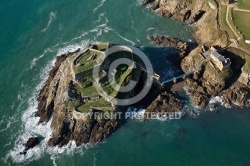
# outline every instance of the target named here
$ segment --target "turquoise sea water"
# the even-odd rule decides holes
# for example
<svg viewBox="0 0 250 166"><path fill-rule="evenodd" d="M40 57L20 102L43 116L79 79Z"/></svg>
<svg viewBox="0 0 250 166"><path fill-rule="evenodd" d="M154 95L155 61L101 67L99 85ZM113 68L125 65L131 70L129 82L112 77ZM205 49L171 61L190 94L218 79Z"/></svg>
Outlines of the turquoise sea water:
<svg viewBox="0 0 250 166"><path fill-rule="evenodd" d="M49 124L36 126L37 119L33 116L36 109L36 96L48 74L57 55L83 46L90 42L109 42L132 45L141 46L148 55L157 71L163 76L170 77L175 71L165 59L169 49L162 49L164 53L159 53L159 49L153 49L146 37L149 34L160 34L173 36L181 39L194 41L191 28L171 19L162 18L144 8L135 0L86 0L82 1L76 0L69 1L65 0L25 0L1 0L0 5L0 86L0 165L95 165L229 165L248 165L249 161L250 129L250 114L248 109L241 110L237 109L226 109L220 108L220 112L204 112L196 119L187 116L181 120L177 120L169 122L157 120L145 122L131 120L101 144L75 148L73 143L63 148L49 148L45 145L50 133ZM22 143L30 137L38 134L47 137L39 146L29 151L25 157L18 154L22 149Z"/></svg>

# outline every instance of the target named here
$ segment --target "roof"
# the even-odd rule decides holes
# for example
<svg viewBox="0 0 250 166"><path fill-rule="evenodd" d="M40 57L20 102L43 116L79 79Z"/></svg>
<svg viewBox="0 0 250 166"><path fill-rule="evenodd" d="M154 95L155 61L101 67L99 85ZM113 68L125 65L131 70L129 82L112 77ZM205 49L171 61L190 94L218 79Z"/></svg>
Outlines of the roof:
<svg viewBox="0 0 250 166"><path fill-rule="evenodd" d="M226 60L223 56L216 51L213 51L211 54L219 60L223 62L224 61Z"/></svg>
<svg viewBox="0 0 250 166"><path fill-rule="evenodd" d="M223 56L220 54L216 51L216 50L212 52L211 55L212 55L216 58L221 62L223 62L221 63L225 66L229 64L231 64L230 60L228 57L227 59Z"/></svg>

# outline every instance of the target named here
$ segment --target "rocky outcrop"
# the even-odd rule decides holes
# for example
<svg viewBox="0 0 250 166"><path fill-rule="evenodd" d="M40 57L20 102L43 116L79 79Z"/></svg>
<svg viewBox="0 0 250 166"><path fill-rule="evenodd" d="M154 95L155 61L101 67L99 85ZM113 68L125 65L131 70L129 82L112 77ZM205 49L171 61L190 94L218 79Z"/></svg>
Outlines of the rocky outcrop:
<svg viewBox="0 0 250 166"><path fill-rule="evenodd" d="M50 85L53 80L53 79L57 73L58 70L63 61L67 58L67 55L64 55L57 57L56 62L52 70L50 71L49 76L43 87L40 92L38 96L38 110L35 115L35 116L40 117L39 123L46 122L48 122L52 114L54 106L54 101L52 100L48 103L47 104L47 99L49 96L48 92L50 87ZM57 87L58 86L54 87L54 88L56 92Z"/></svg>
<svg viewBox="0 0 250 166"><path fill-rule="evenodd" d="M143 0L140 2L144 5L146 5L146 4L154 2L154 0Z"/></svg>
<svg viewBox="0 0 250 166"><path fill-rule="evenodd" d="M151 10L155 10L159 8L160 6L160 0L156 0L150 5L149 9Z"/></svg>
<svg viewBox="0 0 250 166"><path fill-rule="evenodd" d="M30 137L25 145L25 151L26 151L34 147L39 144L40 140L39 137L32 137L31 139Z"/></svg>
<svg viewBox="0 0 250 166"><path fill-rule="evenodd" d="M203 63L201 67L189 78L185 80L185 86L187 90L194 105L196 105L202 108L206 108L209 101L211 97L214 97L220 95L221 91L226 87L228 80L233 77L232 76L233 72L231 68L221 71L220 71L209 61L209 57L207 57L207 61ZM191 71L195 69L201 63L203 59L205 59L202 54L203 50L201 46L200 46L195 49L191 51L189 55L184 58L181 63L181 67L184 72L186 73Z"/></svg>
<svg viewBox="0 0 250 166"><path fill-rule="evenodd" d="M23 152L20 152L20 155L26 155L28 150L33 148L39 144L41 139L42 138L36 137L32 137L30 138L29 138L27 142L24 144L25 148Z"/></svg>
<svg viewBox="0 0 250 166"><path fill-rule="evenodd" d="M231 107L234 105L236 105L240 107L245 107L250 105L250 90L249 86L245 86L244 84L240 83L240 81L236 81L231 87L223 91L222 91L221 95L223 100L223 102L226 106Z"/></svg>
<svg viewBox="0 0 250 166"><path fill-rule="evenodd" d="M160 113L173 112L179 112L181 111L183 107L181 102L177 97L176 99L175 95L169 92L163 92L156 98L146 110L146 114L148 112ZM147 117L146 115L145 117Z"/></svg>
<svg viewBox="0 0 250 166"><path fill-rule="evenodd" d="M74 120L66 119L62 119L64 118L68 118L64 116L59 119L56 116L57 122L54 122L53 126L54 130L52 137L48 142L49 147L50 146L55 146L57 145L62 146L66 144L71 140L75 141L77 146L80 146L81 144L92 143L96 143L101 141L108 137L111 134L118 128L120 124L118 120L112 119L100 119L99 121L95 119L89 119L87 122L84 118L72 119ZM59 122L63 124L58 124Z"/></svg>
<svg viewBox="0 0 250 166"><path fill-rule="evenodd" d="M176 56L172 56L168 58L171 58L167 60L169 60L175 64L179 64L184 57L188 55L190 51L190 47L189 47L188 43L182 41L176 38L163 36L148 36L148 38L151 42L152 44L159 45L166 47L171 47L175 48L178 52L178 55Z"/></svg>
<svg viewBox="0 0 250 166"><path fill-rule="evenodd" d="M195 105L200 107L201 108L205 109L209 101L210 96L207 92L205 88L196 81L190 78L189 78L185 80L185 87L187 88L189 96L190 96L191 102Z"/></svg>
<svg viewBox="0 0 250 166"><path fill-rule="evenodd" d="M243 69L242 72L239 78L239 82L248 87L250 87L250 74L246 73Z"/></svg>
<svg viewBox="0 0 250 166"><path fill-rule="evenodd" d="M70 53L57 57L54 67L51 71L48 79L41 90L38 97L38 111L36 112L36 116L40 117L39 123L48 122L53 114L51 126L52 128L52 135L48 142L48 146L62 146L66 145L69 141L74 140L77 146L90 142L91 143L95 143L101 141L107 137L119 127L121 119L106 119L102 118L98 119L90 115L82 114L76 114L74 108L67 107L69 99L76 97L76 99L78 94L72 93L77 86L73 86L75 82L74 74L72 65L74 61L77 56L78 51ZM29 144L29 148L33 146L34 141Z"/></svg>
<svg viewBox="0 0 250 166"><path fill-rule="evenodd" d="M204 57L199 54L203 52L201 45L208 47L214 46L218 46L223 48L229 45L228 37L226 32L220 29L218 18L218 13L219 11L217 1L210 1L202 0L198 1L194 0L185 0L181 1L177 0L155 0L149 5L149 9L153 10L157 9L157 13L162 16L171 18L188 23L193 25L195 39L200 46L190 52L190 51L186 45L173 38L168 37L168 38L160 36L150 36L149 39L153 44L173 47L179 50L180 55L175 57L171 60L177 64L181 61L181 68L185 73L190 72L195 69L204 58ZM220 71L209 60L205 63L189 78L185 80L185 86L194 105L196 105L202 108L206 108L211 97L218 96L222 96L225 104L229 106L235 104L241 107L249 105L249 95L250 75L243 71L239 74L238 68L241 64L241 62L234 62L236 55L231 55L234 57L229 57L232 61L232 68Z"/></svg>
<svg viewBox="0 0 250 166"><path fill-rule="evenodd" d="M147 1L147 3L151 3L149 9L153 10L157 9L157 13L162 16L171 18L188 23L189 24L194 24L194 36L199 45L204 45L208 46L217 45L225 48L229 44L226 32L220 29L217 17L218 17L218 12L217 5L215 1L211 1L201 0L200 1L194 0L155 0L151 1Z"/></svg>

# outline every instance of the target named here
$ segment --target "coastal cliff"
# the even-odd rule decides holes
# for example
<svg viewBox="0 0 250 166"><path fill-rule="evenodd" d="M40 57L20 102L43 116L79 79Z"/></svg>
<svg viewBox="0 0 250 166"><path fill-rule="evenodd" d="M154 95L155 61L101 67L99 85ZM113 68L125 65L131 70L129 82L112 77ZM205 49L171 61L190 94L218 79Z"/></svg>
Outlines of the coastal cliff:
<svg viewBox="0 0 250 166"><path fill-rule="evenodd" d="M193 35L199 45L205 45L209 47L215 45L222 47L226 47L229 43L226 32L220 29L218 22L218 4L213 0L184 0L142 0L142 4L147 5L150 10L156 10L156 13L161 16L175 19L181 21L185 22L192 25L194 30L194 34Z"/></svg>
<svg viewBox="0 0 250 166"><path fill-rule="evenodd" d="M208 1L202 0L198 1L192 0L177 1L179 0L143 0L143 4L149 4L149 9L156 10L159 15L182 21L193 25L194 29L194 36L199 46L192 50L189 44L178 39L170 37L160 36L147 36L152 44L175 48L178 52L178 56L168 59L185 73L191 73L188 78L184 78L184 85L193 104L203 109L207 108L210 100L214 97L221 96L224 104L229 107L236 105L243 107L249 105L250 91L250 78L248 73L242 70L244 64L238 64L238 61L233 63L229 68L221 71L208 59L202 55L204 52L204 47L209 48L213 46L225 47L229 45L226 33L219 28L217 21L218 10L216 2L212 0ZM97 119L93 117L93 113L98 112L109 112L110 105L107 106L107 101L101 101L101 106L92 106L103 98L96 94L87 94L90 92L85 89L93 86L93 80L85 76L93 68L84 68L92 63L86 64L87 61L91 61L97 57L103 48L99 48L95 45L89 45L87 51L83 52L80 50L57 57L56 63L38 96L38 110L35 115L40 118L39 123L46 123L51 120L51 126L53 130L52 135L48 142L48 146L64 146L70 141L75 141L77 146L88 143L94 143L102 141L114 132L122 124L124 119L101 118ZM162 89L155 95L157 96L149 105L146 109L146 113L151 112L157 112L161 113L168 112L177 112L183 109L182 101L169 89ZM222 53L224 55L233 54L229 49ZM128 81L133 74L129 73L124 80ZM141 79L142 72L134 78ZM199 66L200 66L195 72L191 72ZM116 111L116 107L111 111ZM118 108L122 110L127 108ZM87 55L83 58L83 54Z"/></svg>
<svg viewBox="0 0 250 166"><path fill-rule="evenodd" d="M153 44L170 47L174 47L179 51L180 55L168 60L172 61L177 66L185 73L189 73L198 66L201 61L206 58L201 55L204 51L204 46L209 49L211 46L215 46L226 49L221 53L228 58L232 59L232 63L231 67L225 70L221 71L209 60L205 63L195 72L190 77L185 79L184 85L193 104L203 109L207 108L211 98L218 96L222 97L222 101L225 106L230 107L236 105L240 107L249 106L250 93L249 82L250 79L249 72L244 71L243 68L247 68L248 63L244 62L247 57L246 55L242 56L236 48L228 47L230 42L229 42L227 33L220 28L218 20L219 10L219 6L216 1L212 0L186 0L182 1L176 0L142 0L142 5L147 5L150 10L154 10L161 16L175 19L184 22L193 26L194 33L193 34L199 46L192 50L182 48L189 48L178 40L170 37L159 36L149 37L149 39Z"/></svg>
<svg viewBox="0 0 250 166"><path fill-rule="evenodd" d="M76 112L74 109L67 107L67 103L69 99L70 89L70 85L74 80L74 76L71 65L76 57L79 50L78 51L59 56L56 61L54 67L50 73L49 77L44 86L40 92L38 98L38 110L36 116L40 117L39 123L46 123L52 118L51 126L53 130L52 136L48 142L48 146L55 146L57 145L62 146L67 144L71 140L75 141L77 146L89 142L93 143L98 142L104 139L114 131L119 125L119 121L112 119L106 119L96 120L84 114Z"/></svg>
<svg viewBox="0 0 250 166"><path fill-rule="evenodd" d="M203 66L200 70L194 73L192 77L185 79L185 86L190 96L192 102L196 105L202 108L206 108L211 98L221 95L223 104L228 107L233 107L231 106L236 105L240 107L244 107L249 106L250 93L249 82L249 74L241 70L242 65L240 63L237 59L234 61L232 61L231 67L222 71L218 70L214 64L210 61ZM198 64L201 59L202 50L200 45L191 52L188 56L184 58L181 64L182 69L184 72L188 72ZM232 54L228 49L222 54L226 56Z"/></svg>

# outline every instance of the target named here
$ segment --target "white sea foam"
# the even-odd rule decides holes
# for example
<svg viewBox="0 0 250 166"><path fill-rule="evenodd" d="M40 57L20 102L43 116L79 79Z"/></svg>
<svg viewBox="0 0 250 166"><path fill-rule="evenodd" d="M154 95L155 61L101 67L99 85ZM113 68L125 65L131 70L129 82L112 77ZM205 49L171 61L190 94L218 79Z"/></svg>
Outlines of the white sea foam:
<svg viewBox="0 0 250 166"><path fill-rule="evenodd" d="M140 0L136 0L134 4L136 6L141 6L142 5L142 1Z"/></svg>
<svg viewBox="0 0 250 166"><path fill-rule="evenodd" d="M96 154L95 152L94 155L93 166L96 166L97 159Z"/></svg>
<svg viewBox="0 0 250 166"><path fill-rule="evenodd" d="M149 28L145 31L149 32L148 31L156 29L154 28Z"/></svg>
<svg viewBox="0 0 250 166"><path fill-rule="evenodd" d="M40 31L42 32L46 32L52 22L52 21L56 19L56 14L54 12L50 12L49 16L49 20L46 27L45 28Z"/></svg>
<svg viewBox="0 0 250 166"><path fill-rule="evenodd" d="M4 147L10 146L11 144L11 142L10 142L6 144L5 143Z"/></svg>
<svg viewBox="0 0 250 166"><path fill-rule="evenodd" d="M103 18L106 14L106 12L102 13L100 13L98 18L99 19L94 22L100 23L103 19ZM105 19L107 19L106 17Z"/></svg>
<svg viewBox="0 0 250 166"><path fill-rule="evenodd" d="M97 7L96 8L95 7L93 11L95 14L96 10L97 10L101 7L103 6L106 1L107 0L101 0L101 1Z"/></svg>
<svg viewBox="0 0 250 166"><path fill-rule="evenodd" d="M130 4L129 14L130 18L132 25L131 23L132 29L134 29L134 25L135 23L133 19L134 19L131 14L131 8L132 6Z"/></svg>
<svg viewBox="0 0 250 166"><path fill-rule="evenodd" d="M124 40L130 43L134 46L136 44L134 42L122 36L118 33L112 29L113 32L118 36Z"/></svg>
<svg viewBox="0 0 250 166"><path fill-rule="evenodd" d="M51 155L50 159L52 160L53 164L53 166L57 166L56 161L56 157L52 155Z"/></svg>
<svg viewBox="0 0 250 166"><path fill-rule="evenodd" d="M84 40L79 43L72 44L67 46L63 48L60 48L57 53L57 56L59 56L63 54L70 53L68 52L73 52L79 49L81 49L85 47L87 44L89 42Z"/></svg>
<svg viewBox="0 0 250 166"><path fill-rule="evenodd" d="M44 84L48 76L49 72L52 68L56 60L54 59L48 63L46 67L42 69L40 73L40 77L41 81L39 85L34 89L32 97L28 101L28 109L23 113L22 118L23 128L16 140L15 145L13 149L9 151L5 158L5 162L10 157L14 162L19 163L28 162L40 158L46 152L50 154L73 153L74 149L76 149L76 145L74 141L69 142L66 146L60 148L58 147L47 147L47 143L52 134L51 123L52 119L47 123L43 123L38 125L39 118L34 116L34 115L37 110L37 104L38 106L37 97L38 93ZM39 136L44 138L40 143L40 144L33 148L28 150L26 155L20 155L20 152L23 152L25 148L24 144L29 138L35 136ZM58 49L57 54L58 55L65 53L74 51L78 49L86 46L86 41L82 41L81 43L77 44L73 44L68 46L64 48ZM8 129L13 122L14 121L9 121L11 122L7 124L6 128L1 131L2 132ZM82 145L87 147L91 145L89 145ZM19 118L12 117L17 120ZM79 146L78 149L82 149Z"/></svg>
<svg viewBox="0 0 250 166"><path fill-rule="evenodd" d="M9 121L4 129L1 129L0 132L1 133L5 131L10 128L12 122Z"/></svg>
<svg viewBox="0 0 250 166"><path fill-rule="evenodd" d="M218 103L222 103L220 104L224 103L222 101L222 97L218 96L211 98L209 102L211 104Z"/></svg>
<svg viewBox="0 0 250 166"><path fill-rule="evenodd" d="M44 50L42 54L37 57L34 58L30 63L30 69L33 69L34 66L36 66L37 61L44 57L47 53L51 52L55 52L57 47L59 46L59 43L57 43L57 44L51 47Z"/></svg>
<svg viewBox="0 0 250 166"><path fill-rule="evenodd" d="M48 49L44 50L44 53L40 55L40 56L33 59L30 63L30 69L33 69L34 66L36 66L37 61L41 59L43 56L44 58L44 56L47 52L51 52L52 50L50 48L46 48Z"/></svg>
<svg viewBox="0 0 250 166"><path fill-rule="evenodd" d="M68 44L76 41L83 38L84 37L91 33L96 33L96 36L93 37L95 38L101 35L102 35L103 32L107 33L112 30L112 29L107 26L108 20L106 17L105 21L106 19L105 23L101 24L97 26L96 27L96 28L90 30L82 33L81 35L70 40L72 41L63 43L64 44Z"/></svg>
<svg viewBox="0 0 250 166"><path fill-rule="evenodd" d="M6 116L5 115L1 117L3 118L0 120L0 127L3 123L4 124Z"/></svg>
<svg viewBox="0 0 250 166"><path fill-rule="evenodd" d="M139 109L135 107L128 107L127 112L128 113L130 113L127 115L131 115L134 116L129 118L135 119L141 121L143 121L144 113L145 113L145 109Z"/></svg>

